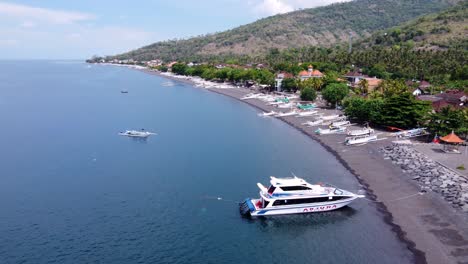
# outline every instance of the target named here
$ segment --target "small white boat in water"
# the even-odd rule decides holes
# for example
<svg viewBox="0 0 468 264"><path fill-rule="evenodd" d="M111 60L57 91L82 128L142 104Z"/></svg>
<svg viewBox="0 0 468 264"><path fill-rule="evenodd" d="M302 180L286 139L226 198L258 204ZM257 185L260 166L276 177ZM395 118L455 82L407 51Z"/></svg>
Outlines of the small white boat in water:
<svg viewBox="0 0 468 264"><path fill-rule="evenodd" d="M282 113L277 114L276 117L282 117L293 116L297 114L297 113L294 109L293 111Z"/></svg>
<svg viewBox="0 0 468 264"><path fill-rule="evenodd" d="M349 146L350 145L357 145L366 144L373 141L377 141L377 135L370 134L370 135L359 136L349 137L346 139L345 144Z"/></svg>
<svg viewBox="0 0 468 264"><path fill-rule="evenodd" d="M257 115L264 117L273 116L278 114L278 113L274 111L269 111L271 112L266 112L260 113Z"/></svg>
<svg viewBox="0 0 468 264"><path fill-rule="evenodd" d="M318 111L307 111L303 112L298 113L298 115L296 116L301 117L305 117L312 116L318 114Z"/></svg>
<svg viewBox="0 0 468 264"><path fill-rule="evenodd" d="M347 205L358 198L364 198L365 196L355 194L328 184L320 184L314 185L310 184L303 179L297 177L289 178L279 178L271 177L269 189L265 187L260 183L256 183L260 190L260 198L256 199L246 198L240 205L240 213L244 216L262 216L309 213L330 211L338 209Z"/></svg>
<svg viewBox="0 0 468 264"><path fill-rule="evenodd" d="M123 136L134 137L142 138L146 138L152 135L154 135L157 133L154 133L142 130L139 131L135 130L128 130L124 132L120 132L119 135Z"/></svg>
<svg viewBox="0 0 468 264"><path fill-rule="evenodd" d="M335 134L339 134L347 132L345 127L331 127L327 129L323 129L319 128L314 132L319 135Z"/></svg>

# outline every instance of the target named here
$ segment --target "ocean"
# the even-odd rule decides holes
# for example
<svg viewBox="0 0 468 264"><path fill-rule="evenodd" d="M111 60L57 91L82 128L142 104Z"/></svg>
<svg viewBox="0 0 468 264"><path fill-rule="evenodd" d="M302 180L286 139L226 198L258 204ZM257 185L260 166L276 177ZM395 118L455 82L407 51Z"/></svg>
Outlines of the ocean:
<svg viewBox="0 0 468 264"><path fill-rule="evenodd" d="M357 180L338 160L321 146L281 121L257 116L258 110L236 100L206 90L123 67L86 64L78 61L0 61L0 263L274 263L412 263L413 255L399 239L373 202L361 199L340 210L322 213L251 219L240 218L237 203L247 197L258 197L257 181L269 185L269 176L286 177L295 174L311 182L327 182L351 191L362 189ZM158 133L144 141L117 135L122 131L141 128Z"/></svg>

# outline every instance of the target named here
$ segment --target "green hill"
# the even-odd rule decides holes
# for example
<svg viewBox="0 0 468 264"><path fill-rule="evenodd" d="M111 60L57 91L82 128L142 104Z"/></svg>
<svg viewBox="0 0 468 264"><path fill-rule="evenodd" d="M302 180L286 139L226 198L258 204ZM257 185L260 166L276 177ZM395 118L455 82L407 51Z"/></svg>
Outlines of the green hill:
<svg viewBox="0 0 468 264"><path fill-rule="evenodd" d="M351 33L354 40L371 36L374 32L401 24L419 16L440 11L460 1L456 0L354 0L354 1L292 12L262 19L247 25L223 32L184 40L158 42L150 45L124 54L118 55L112 58L125 59L148 60L152 59L175 60L181 59L192 60L216 56L243 55L251 56L265 54L268 50L276 48L280 50L290 48L309 46L331 47L337 44L347 42Z"/></svg>
<svg viewBox="0 0 468 264"><path fill-rule="evenodd" d="M375 33L370 37L360 42L359 46L366 48L374 45L383 46L404 46L417 49L436 50L451 48L463 49L468 50L468 1L463 1L458 5L441 12L427 15L403 24L399 26Z"/></svg>

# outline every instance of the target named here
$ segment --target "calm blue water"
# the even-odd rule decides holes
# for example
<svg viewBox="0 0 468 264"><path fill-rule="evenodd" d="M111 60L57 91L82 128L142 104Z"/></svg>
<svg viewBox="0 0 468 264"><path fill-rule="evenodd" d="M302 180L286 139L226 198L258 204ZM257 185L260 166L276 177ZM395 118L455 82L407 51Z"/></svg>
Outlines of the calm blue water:
<svg viewBox="0 0 468 264"><path fill-rule="evenodd" d="M396 237L372 203L361 200L342 210L327 213L248 220L239 217L237 202L246 197L257 196L256 182L267 184L269 175L284 177L293 172L312 182L326 181L350 190L360 189L353 176L319 145L277 120L258 118L256 110L232 99L183 84L168 87L162 86L167 80L128 69L109 66L91 66L76 62L14 62L2 61L0 68L0 263L345 263L407 263L412 261L412 255ZM144 141L117 136L118 131L141 128L154 131L159 134ZM127 89L129 94L120 94L121 89Z"/></svg>

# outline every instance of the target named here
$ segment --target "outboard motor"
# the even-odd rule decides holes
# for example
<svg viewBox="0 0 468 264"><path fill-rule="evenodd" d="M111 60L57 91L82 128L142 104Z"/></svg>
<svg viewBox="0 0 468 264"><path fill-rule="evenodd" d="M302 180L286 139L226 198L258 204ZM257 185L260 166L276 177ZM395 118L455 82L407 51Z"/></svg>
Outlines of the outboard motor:
<svg viewBox="0 0 468 264"><path fill-rule="evenodd" d="M249 217L251 212L255 210L255 208L253 204L252 203L250 198L248 198L243 201L244 202L239 203L239 208L241 215L245 217Z"/></svg>

